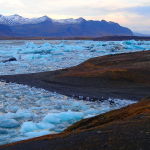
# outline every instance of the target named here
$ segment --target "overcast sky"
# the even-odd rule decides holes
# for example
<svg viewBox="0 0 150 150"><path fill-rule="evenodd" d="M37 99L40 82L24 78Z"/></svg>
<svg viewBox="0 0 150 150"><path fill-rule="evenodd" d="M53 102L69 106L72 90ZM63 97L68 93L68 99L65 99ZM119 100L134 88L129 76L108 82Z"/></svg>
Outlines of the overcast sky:
<svg viewBox="0 0 150 150"><path fill-rule="evenodd" d="M48 17L56 19L67 18L75 18L82 17L86 19L100 20L104 19L108 21L114 21L119 23L124 26L131 28L134 31L150 34L150 0L0 0L0 14L5 15L19 14L25 17L39 17L45 15L50 16Z"/></svg>

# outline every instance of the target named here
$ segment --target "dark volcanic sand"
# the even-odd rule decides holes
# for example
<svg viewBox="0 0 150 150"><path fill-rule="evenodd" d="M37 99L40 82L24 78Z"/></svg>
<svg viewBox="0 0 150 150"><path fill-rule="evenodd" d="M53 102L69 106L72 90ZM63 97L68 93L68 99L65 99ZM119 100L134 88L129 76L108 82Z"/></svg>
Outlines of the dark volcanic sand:
<svg viewBox="0 0 150 150"><path fill-rule="evenodd" d="M145 51L141 52L138 52L122 54L104 56L91 59L75 67L70 68L56 71L45 72L41 73L30 74L18 75L0 76L0 78L8 82L14 82L28 85L41 88L69 96L73 96L77 97L80 96L84 96L84 98L89 97L95 100L101 100L109 98L131 99L135 100L139 100L144 97L150 95L150 51Z"/></svg>
<svg viewBox="0 0 150 150"><path fill-rule="evenodd" d="M111 36L95 37L53 37L55 38L51 37L6 37L2 36L1 35L0 40L87 40L102 41L116 41L131 40L135 40L140 41L138 40L148 41L150 40L150 36Z"/></svg>

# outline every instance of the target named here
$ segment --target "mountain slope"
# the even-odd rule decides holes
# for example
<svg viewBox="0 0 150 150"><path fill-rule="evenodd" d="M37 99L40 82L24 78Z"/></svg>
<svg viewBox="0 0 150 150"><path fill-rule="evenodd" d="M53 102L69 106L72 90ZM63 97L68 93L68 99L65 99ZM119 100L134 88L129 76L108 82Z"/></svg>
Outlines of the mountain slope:
<svg viewBox="0 0 150 150"><path fill-rule="evenodd" d="M46 16L41 17L37 18L30 18L32 19L28 18L25 18L16 14L15 15L7 16L0 15L0 24L2 24L12 26L16 25L31 24L36 24L44 21L48 19L51 19Z"/></svg>
<svg viewBox="0 0 150 150"><path fill-rule="evenodd" d="M6 25L0 24L0 36L12 36L12 31L10 27Z"/></svg>
<svg viewBox="0 0 150 150"><path fill-rule="evenodd" d="M54 20L46 16L45 16L38 18L30 18L32 19L26 18L21 17L23 16L16 15L8 16L4 16L0 15L0 24L7 25L9 26L14 34L14 36L29 37L35 37L39 36L46 37L91 37L110 36L116 35L121 36L132 36L133 34L131 30L127 28L123 27L116 23L112 22L108 22L104 20L100 21L88 20L82 19L84 18L72 19L68 19Z"/></svg>

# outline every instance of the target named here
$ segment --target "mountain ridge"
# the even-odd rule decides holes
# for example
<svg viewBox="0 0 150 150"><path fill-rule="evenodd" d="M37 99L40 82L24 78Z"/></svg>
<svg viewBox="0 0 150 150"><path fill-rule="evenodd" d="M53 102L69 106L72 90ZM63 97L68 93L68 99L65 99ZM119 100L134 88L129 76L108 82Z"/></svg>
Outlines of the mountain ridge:
<svg viewBox="0 0 150 150"><path fill-rule="evenodd" d="M62 19L53 19L45 15L45 16L35 18L33 17L34 18L29 18L23 17L17 14L12 15L8 16L0 15L0 24L3 24L11 26L17 25L30 24L35 24L43 22L48 20L54 22L68 24L80 23L86 21L97 21L106 22L111 24L115 23L116 24L115 22L109 21L108 22L105 20L87 20L81 17L80 17L76 19L72 18Z"/></svg>
<svg viewBox="0 0 150 150"><path fill-rule="evenodd" d="M117 23L109 21L101 20L102 21L92 20L87 20L83 18L73 19L74 18L56 20L52 19L47 16L45 16L37 18L25 18L21 16L14 14L16 15L6 16L0 15L0 25L5 25L9 27L12 33L10 34L15 37L35 37L39 36L44 37L92 37L111 36L115 36L113 35L122 36L132 36L133 32L129 29L120 25Z"/></svg>

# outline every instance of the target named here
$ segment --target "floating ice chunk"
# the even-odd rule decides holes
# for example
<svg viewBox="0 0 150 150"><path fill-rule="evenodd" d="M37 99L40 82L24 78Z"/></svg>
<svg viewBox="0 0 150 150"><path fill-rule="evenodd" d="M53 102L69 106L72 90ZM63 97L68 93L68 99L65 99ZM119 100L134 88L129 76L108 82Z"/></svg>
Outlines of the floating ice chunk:
<svg viewBox="0 0 150 150"><path fill-rule="evenodd" d="M0 128L0 135L4 134L8 134L8 131L6 130L1 130Z"/></svg>
<svg viewBox="0 0 150 150"><path fill-rule="evenodd" d="M133 40L126 40L128 41L123 41L123 44L130 45L138 44L137 43L137 41Z"/></svg>
<svg viewBox="0 0 150 150"><path fill-rule="evenodd" d="M28 42L23 46L26 48L37 48L37 45L32 42Z"/></svg>
<svg viewBox="0 0 150 150"><path fill-rule="evenodd" d="M16 128L20 126L19 122L13 119L4 119L0 120L0 127L3 128Z"/></svg>
<svg viewBox="0 0 150 150"><path fill-rule="evenodd" d="M23 110L19 109L16 113L9 112L3 115L5 117L11 119L26 119L27 120L35 118L34 117L34 116L31 112L27 110ZM0 117L1 119L1 114Z"/></svg>
<svg viewBox="0 0 150 150"><path fill-rule="evenodd" d="M58 118L58 114L53 113L49 113L51 114L46 115L43 120L45 122L55 124L59 124L61 121L59 117Z"/></svg>
<svg viewBox="0 0 150 150"><path fill-rule="evenodd" d="M62 121L71 122L77 121L83 118L84 116L85 115L81 112L75 112L70 111L66 112L63 112L59 114L59 116Z"/></svg>
<svg viewBox="0 0 150 150"><path fill-rule="evenodd" d="M49 43L45 43L40 46L46 48L51 48L51 44Z"/></svg>
<svg viewBox="0 0 150 150"><path fill-rule="evenodd" d="M29 131L29 134L33 132L33 133L38 131L47 130L53 129L56 127L52 124L46 123L44 122L36 123L29 121L31 122L24 122L22 125L20 130L21 132L26 134L26 136Z"/></svg>
<svg viewBox="0 0 150 150"><path fill-rule="evenodd" d="M93 115L92 116L100 113L101 111L97 109L91 108L89 109L88 110L84 112L84 115L89 117L89 116Z"/></svg>
<svg viewBox="0 0 150 150"><path fill-rule="evenodd" d="M10 136L8 135L3 135L1 136L0 137L0 145L3 145L8 143Z"/></svg>
<svg viewBox="0 0 150 150"><path fill-rule="evenodd" d="M18 108L19 110L19 106L14 106L10 105L12 106L7 106L6 110L7 110L14 113L17 112Z"/></svg>
<svg viewBox="0 0 150 150"><path fill-rule="evenodd" d="M79 111L80 110L85 111L89 109L89 106L84 104L84 102L80 101L72 101L74 102L70 102L72 103L72 107L71 110L74 111Z"/></svg>
<svg viewBox="0 0 150 150"><path fill-rule="evenodd" d="M39 123L37 123L38 130L39 129L54 129L55 127L55 125L49 123L41 122Z"/></svg>
<svg viewBox="0 0 150 150"><path fill-rule="evenodd" d="M25 136L28 136L30 138L37 137L50 134L52 132L45 130L43 131L29 132L25 133Z"/></svg>
<svg viewBox="0 0 150 150"><path fill-rule="evenodd" d="M44 117L43 121L46 122L54 124L59 124L57 123L65 122L72 123L81 119L84 118L84 114L82 112L78 112L66 111L68 112L53 113L48 114L46 117Z"/></svg>
<svg viewBox="0 0 150 150"><path fill-rule="evenodd" d="M25 133L28 132L32 132L38 130L38 128L36 124L30 121L31 122L24 122L21 127L21 132Z"/></svg>
<svg viewBox="0 0 150 150"><path fill-rule="evenodd" d="M21 109L17 111L15 118L18 119L16 118L20 119L18 118L23 119L32 119L34 116L34 114L27 110L21 110Z"/></svg>

